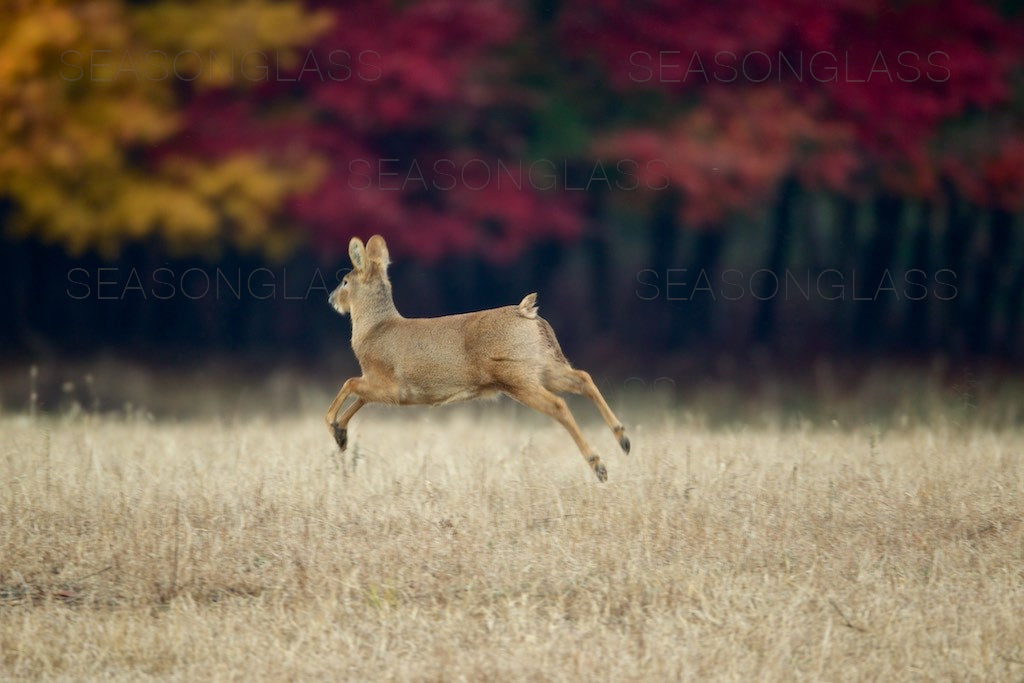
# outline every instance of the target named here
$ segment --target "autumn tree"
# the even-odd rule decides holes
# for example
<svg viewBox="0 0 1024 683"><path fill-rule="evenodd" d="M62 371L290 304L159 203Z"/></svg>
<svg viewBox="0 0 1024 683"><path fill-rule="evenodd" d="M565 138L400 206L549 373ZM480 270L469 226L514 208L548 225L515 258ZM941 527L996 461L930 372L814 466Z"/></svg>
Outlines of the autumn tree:
<svg viewBox="0 0 1024 683"><path fill-rule="evenodd" d="M936 201L945 171L934 146L940 129L975 111L988 111L1008 100L1014 66L1019 67L1018 22L1006 21L992 6L970 0L951 3L913 3L896 6L881 2L787 3L646 3L640 7L617 2L567 2L560 21L568 53L601 69L615 93L648 105L595 138L593 154L606 159L663 158L677 198L676 223L691 230L721 232L729 216L748 216L774 201L774 235L765 266L776 273L787 261L794 236L794 204L800 191L832 192L841 213L838 249L859 251L856 260L867 279L876 281L894 261L907 200ZM665 235L665 202L653 199L651 263L665 263L676 241ZM874 335L885 312L883 302L861 306L856 328L861 339ZM872 202L876 228L864 243L855 242L854 213L865 200ZM773 336L775 299L771 296L761 304L754 333L764 341ZM712 263L722 236L697 240L696 265Z"/></svg>
<svg viewBox="0 0 1024 683"><path fill-rule="evenodd" d="M304 162L281 168L257 150L241 150L210 164L165 147L188 123L180 110L197 94L213 88L245 89L248 83L238 75L238 60L247 54L279 56L283 60L298 59L301 47L325 28L330 17L322 12L309 12L296 3L255 0L238 5L224 1L200 6L163 2L132 6L115 1L16 3L0 16L0 194L11 206L5 226L16 235L33 235L77 253L92 247L113 255L125 243L156 237L177 250L196 250L224 244L272 247L293 238L279 226L285 198L317 180L317 166Z"/></svg>
<svg viewBox="0 0 1024 683"><path fill-rule="evenodd" d="M413 3L365 0L347 5L314 44L305 64L295 66L286 78L260 86L256 99L234 103L215 92L197 99L186 112L190 124L181 139L196 155L217 158L251 149L300 150L325 164L319 183L290 197L290 210L314 245L326 253L343 254L349 237L373 231L385 235L393 253L433 261L447 254L474 255L495 263L509 263L532 241L547 237L568 238L578 234L579 217L552 177L558 169L532 166L524 156L526 142L515 125L502 125L501 116L529 109L515 104L501 81L508 77L508 65L498 53L521 38L521 16L503 2L462 3L455 0L429 0ZM293 105L285 116L279 113L289 102Z"/></svg>

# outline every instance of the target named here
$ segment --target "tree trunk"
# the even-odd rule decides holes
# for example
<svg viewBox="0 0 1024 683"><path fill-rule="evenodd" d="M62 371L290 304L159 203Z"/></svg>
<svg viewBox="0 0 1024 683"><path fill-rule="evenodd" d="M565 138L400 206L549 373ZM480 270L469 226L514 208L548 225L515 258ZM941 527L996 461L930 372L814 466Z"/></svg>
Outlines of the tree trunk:
<svg viewBox="0 0 1024 683"><path fill-rule="evenodd" d="M837 237L835 261L831 266L839 270L844 295L835 301L831 321L833 344L833 351L849 352L854 348L852 342L854 327L853 307L851 303L851 288L855 278L860 246L857 234L857 224L861 207L850 196L840 195L836 203L837 219Z"/></svg>
<svg viewBox="0 0 1024 683"><path fill-rule="evenodd" d="M24 344L23 331L27 311L29 307L26 283L29 282L28 262L25 241L16 241L5 234L5 229L2 223L5 211L1 201L0 204L0 275L0 286L4 294L0 299L0 318L5 322L0 327L0 349L7 351L21 350Z"/></svg>
<svg viewBox="0 0 1024 683"><path fill-rule="evenodd" d="M971 320L967 330L968 338L968 347L973 354L986 354L992 351L996 320L996 312L1004 307L1001 289L1006 259L1012 247L1012 232L1013 216L1004 209L995 209L990 216L989 227L989 237L986 252L979 260L975 280L975 294Z"/></svg>
<svg viewBox="0 0 1024 683"><path fill-rule="evenodd" d="M962 297L964 285L967 281L967 253L973 218L969 209L956 190L953 184L947 181L944 185L948 200L947 217L948 222L943 247L943 262L939 264L939 268L952 271L958 291L957 295L949 301L944 302L945 313L942 338L948 350L955 353L962 351L962 343L965 325L965 308Z"/></svg>
<svg viewBox="0 0 1024 683"><path fill-rule="evenodd" d="M886 317L891 301L901 294L891 270L899 240L904 204L904 199L889 193L884 193L877 197L874 204L875 230L868 244L856 279L857 315L854 334L854 342L862 348L873 348L884 337L888 327Z"/></svg>
<svg viewBox="0 0 1024 683"><path fill-rule="evenodd" d="M687 298L673 316L671 325L669 343L672 348L687 342L698 342L706 345L710 343L713 335L713 311L718 304L715 284L718 262L724 243L725 232L721 227L703 231L696 235L693 258L688 262L686 282L684 293Z"/></svg>
<svg viewBox="0 0 1024 683"><path fill-rule="evenodd" d="M661 193L653 208L650 222L649 265L653 273L651 281L657 285L657 300L652 308L655 314L644 317L646 323L654 327L649 330L648 337L658 343L663 351L672 348L672 303L667 297L665 286L668 270L674 267L679 235L678 216L681 199L680 195L673 189L667 189Z"/></svg>
<svg viewBox="0 0 1024 683"><path fill-rule="evenodd" d="M797 193L797 184L794 178L789 177L781 184L773 218L774 234L768 260L764 267L774 275L780 283L783 279L794 231L793 220L793 211ZM760 303L756 314L753 331L754 340L761 344L770 344L776 333L776 296L766 296Z"/></svg>
<svg viewBox="0 0 1024 683"><path fill-rule="evenodd" d="M1010 279L1006 304L1006 323L1005 336L1002 344L1004 353L1014 359L1021 359L1024 355L1024 350L1019 343L1021 331L1021 321L1024 305L1024 257L1020 257L1014 265L1014 273Z"/></svg>
<svg viewBox="0 0 1024 683"><path fill-rule="evenodd" d="M551 283L554 276L559 270L564 260L565 248L561 242L554 240L547 240L534 246L531 251L528 275L531 289L537 290L542 298L551 288Z"/></svg>
<svg viewBox="0 0 1024 683"><path fill-rule="evenodd" d="M915 288L908 295L907 309L902 336L904 348L911 352L921 353L931 349L932 341L929 328L930 321L929 308L932 304L930 293L933 279L935 274L931 260L933 207L931 203L925 203L922 207L918 226L913 239L910 261L908 265L908 276L914 276L914 282L923 281L928 290L919 296ZM924 273L923 279L919 275L920 271Z"/></svg>
<svg viewBox="0 0 1024 683"><path fill-rule="evenodd" d="M604 212L606 195L603 191L588 193L589 204L587 212L587 233L583 246L589 266L590 281L589 286L589 302L591 313L592 329L597 333L604 333L611 327L612 320L609 314L611 294L612 268Z"/></svg>

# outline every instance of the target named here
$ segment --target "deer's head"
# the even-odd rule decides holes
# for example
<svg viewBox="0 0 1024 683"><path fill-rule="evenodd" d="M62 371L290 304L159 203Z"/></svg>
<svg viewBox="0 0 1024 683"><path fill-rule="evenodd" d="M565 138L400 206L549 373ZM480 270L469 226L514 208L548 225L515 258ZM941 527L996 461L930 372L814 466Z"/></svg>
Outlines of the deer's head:
<svg viewBox="0 0 1024 683"><path fill-rule="evenodd" d="M352 237L349 246L349 255L353 266L351 271L344 276L341 283L329 296L328 301L341 314L359 314L393 306L391 288L387 273L389 258L388 250L384 239L379 235L373 235L365 245L358 237Z"/></svg>

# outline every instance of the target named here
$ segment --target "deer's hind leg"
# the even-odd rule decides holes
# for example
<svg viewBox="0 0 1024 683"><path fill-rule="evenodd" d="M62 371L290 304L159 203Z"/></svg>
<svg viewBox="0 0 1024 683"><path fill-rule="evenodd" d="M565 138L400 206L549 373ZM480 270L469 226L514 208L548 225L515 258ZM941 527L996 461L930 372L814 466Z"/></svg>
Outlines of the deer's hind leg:
<svg viewBox="0 0 1024 683"><path fill-rule="evenodd" d="M534 385L511 387L505 390L509 396L525 405L554 418L569 432L587 463L591 467L599 481L603 482L607 481L607 470L601 462L599 457L587 443L566 404L564 400L541 385Z"/></svg>
<svg viewBox="0 0 1024 683"><path fill-rule="evenodd" d="M624 427L612 411L594 382L590 374L585 371L571 368L567 363L546 372L544 379L544 386L551 391L558 392L566 392L585 395L593 401L604 420L618 441L623 451L628 454L631 446L630 441L626 435Z"/></svg>

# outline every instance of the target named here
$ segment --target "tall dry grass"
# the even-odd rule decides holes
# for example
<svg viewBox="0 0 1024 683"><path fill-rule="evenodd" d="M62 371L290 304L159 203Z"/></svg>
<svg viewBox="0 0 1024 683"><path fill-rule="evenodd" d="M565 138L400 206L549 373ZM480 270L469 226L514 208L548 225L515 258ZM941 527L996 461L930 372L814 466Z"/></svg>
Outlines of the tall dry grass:
<svg viewBox="0 0 1024 683"><path fill-rule="evenodd" d="M561 427L508 405L436 410L367 408L353 421L350 452L339 458L319 416L156 422L147 419L86 416L64 419L0 416L0 678L353 679L469 680L880 679L1022 679L1024 670L1024 433L961 423L946 415L885 430L805 425L711 428L695 417L616 405L631 428L634 454L624 457L596 419L583 427L609 463L610 483L598 485Z"/></svg>

